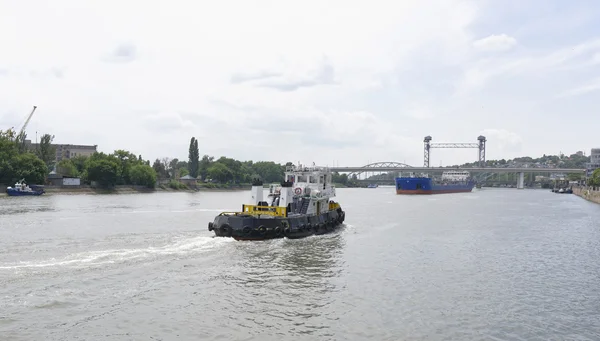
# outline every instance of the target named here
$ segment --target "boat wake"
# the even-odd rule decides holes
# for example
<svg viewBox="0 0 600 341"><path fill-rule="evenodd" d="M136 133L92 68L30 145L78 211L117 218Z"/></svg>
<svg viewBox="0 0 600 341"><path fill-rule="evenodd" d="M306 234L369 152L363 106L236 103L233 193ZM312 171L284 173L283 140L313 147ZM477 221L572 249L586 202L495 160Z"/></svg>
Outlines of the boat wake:
<svg viewBox="0 0 600 341"><path fill-rule="evenodd" d="M122 263L127 263L149 259L154 259L166 256L184 256L192 254L201 253L207 251L225 243L234 242L233 240L222 238L216 238L203 236L188 238L166 245L157 247L137 248L115 249L103 250L75 253L61 259L52 258L47 260L25 261L17 263L0 263L0 270L11 270L35 268L64 267L84 268L109 264Z"/></svg>

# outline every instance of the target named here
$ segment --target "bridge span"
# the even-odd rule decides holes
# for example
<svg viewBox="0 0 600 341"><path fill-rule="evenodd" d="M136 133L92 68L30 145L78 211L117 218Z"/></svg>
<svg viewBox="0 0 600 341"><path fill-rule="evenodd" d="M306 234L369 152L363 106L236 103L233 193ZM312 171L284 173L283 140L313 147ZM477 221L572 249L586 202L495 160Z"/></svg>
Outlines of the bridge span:
<svg viewBox="0 0 600 341"><path fill-rule="evenodd" d="M468 171L472 174L491 173L518 173L517 189L524 189L524 183L525 173L561 173L565 174L570 173L581 173L585 174L586 170L584 169L547 168L523 167L519 168L501 167L475 167L471 168L451 167L413 167L402 164L393 165L383 164L378 167L376 163L361 167L330 167L331 171L341 173L385 172L406 172L429 173L441 173L447 171L455 170Z"/></svg>
<svg viewBox="0 0 600 341"><path fill-rule="evenodd" d="M366 172L441 172L455 170L464 170L473 173L585 173L586 169L545 168L512 168L504 167L500 168L494 167L459 168L445 167L412 167L408 166L402 167L366 167L330 167L330 171L341 173Z"/></svg>

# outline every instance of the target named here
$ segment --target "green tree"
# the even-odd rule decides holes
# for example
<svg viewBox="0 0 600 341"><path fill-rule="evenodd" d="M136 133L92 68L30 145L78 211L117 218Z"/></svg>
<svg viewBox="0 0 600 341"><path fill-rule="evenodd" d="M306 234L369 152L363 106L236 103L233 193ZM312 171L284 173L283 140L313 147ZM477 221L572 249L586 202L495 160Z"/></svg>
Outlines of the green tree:
<svg viewBox="0 0 600 341"><path fill-rule="evenodd" d="M76 168L77 172L78 175L82 175L84 173L85 169L85 164L88 157L83 155L78 155L69 159Z"/></svg>
<svg viewBox="0 0 600 341"><path fill-rule="evenodd" d="M588 179L587 184L591 186L600 186L600 168L594 170L590 178Z"/></svg>
<svg viewBox="0 0 600 341"><path fill-rule="evenodd" d="M154 188L156 184L157 180L157 174L153 168L145 164L138 164L131 167L130 171L130 175L133 185L141 185L145 186L149 188Z"/></svg>
<svg viewBox="0 0 600 341"><path fill-rule="evenodd" d="M27 135L25 131L20 131L16 136L15 138L15 142L19 153L26 153L27 151L27 147L25 143L25 141L27 137Z"/></svg>
<svg viewBox="0 0 600 341"><path fill-rule="evenodd" d="M189 174L189 163L186 161L181 161L176 158L172 159L169 163L169 167L171 175L171 178L175 179L186 175Z"/></svg>
<svg viewBox="0 0 600 341"><path fill-rule="evenodd" d="M0 182L10 186L16 181L24 178L26 182L32 183L43 184L45 180L48 170L46 164L32 153L27 153L19 154L17 135L13 129L5 131L0 131Z"/></svg>
<svg viewBox="0 0 600 341"><path fill-rule="evenodd" d="M18 154L18 149L15 140L15 134L14 130L10 129L6 131L0 131L0 183L9 184L13 183L14 165L14 160Z"/></svg>
<svg viewBox="0 0 600 341"><path fill-rule="evenodd" d="M268 183L272 183L279 182L283 181L284 177L284 167L271 161L260 161L253 164L253 168L256 174L260 175L263 180Z"/></svg>
<svg viewBox="0 0 600 341"><path fill-rule="evenodd" d="M243 176L242 171L242 163L239 161L232 158L222 157L221 157L214 163L220 163L224 165L230 170L231 174L231 180L236 181L234 182L239 182Z"/></svg>
<svg viewBox="0 0 600 341"><path fill-rule="evenodd" d="M161 159L156 159L154 162L152 167L155 171L158 177L162 179L168 178L168 174L165 165L159 160Z"/></svg>
<svg viewBox="0 0 600 341"><path fill-rule="evenodd" d="M179 168L178 170L178 174L177 174L179 178L183 177L189 174L189 172L187 168Z"/></svg>
<svg viewBox="0 0 600 341"><path fill-rule="evenodd" d="M196 137L192 137L190 141L189 152L189 156L188 154L189 159L188 163L189 167L189 172L192 177L196 178L198 177L199 169L199 156L198 141L194 138Z"/></svg>
<svg viewBox="0 0 600 341"><path fill-rule="evenodd" d="M119 171L118 175L117 184L131 184L132 182L130 178L130 170L133 165L143 164L143 161L140 161L138 157L134 154L125 150L116 150L113 154L116 159L118 160L119 164Z"/></svg>
<svg viewBox="0 0 600 341"><path fill-rule="evenodd" d="M54 141L54 136L49 134L45 134L41 136L39 146L36 152L38 157L46 164L49 169L53 167L56 159L56 147L52 145L53 139Z"/></svg>
<svg viewBox="0 0 600 341"><path fill-rule="evenodd" d="M199 175L203 178L201 179L206 179L208 175L208 169L214 161L214 157L205 154L199 162Z"/></svg>
<svg viewBox="0 0 600 341"><path fill-rule="evenodd" d="M178 171L178 165L179 161L177 158L173 158L175 159L170 160L169 164L169 168L171 171L170 178L174 179L177 178L179 172Z"/></svg>
<svg viewBox="0 0 600 341"><path fill-rule="evenodd" d="M46 165L42 160L32 153L24 153L16 156L13 160L14 165L13 170L13 180L25 179L26 183L39 184L44 184L48 173L48 169Z"/></svg>
<svg viewBox="0 0 600 341"><path fill-rule="evenodd" d="M113 186L117 183L119 171L119 165L117 161L105 156L104 158L96 157L91 157L88 161L86 165L87 179L90 181L95 181L101 186L105 187L109 187ZM95 155L99 153L93 154Z"/></svg>
<svg viewBox="0 0 600 341"><path fill-rule="evenodd" d="M215 162L209 167L208 171L208 175L209 177L222 183L225 183L229 181L233 178L233 174L229 168L225 165L221 163L217 162Z"/></svg>
<svg viewBox="0 0 600 341"><path fill-rule="evenodd" d="M79 175L79 172L73 161L70 159L63 159L57 163L56 169L57 173L62 175L65 176L71 177L75 177Z"/></svg>

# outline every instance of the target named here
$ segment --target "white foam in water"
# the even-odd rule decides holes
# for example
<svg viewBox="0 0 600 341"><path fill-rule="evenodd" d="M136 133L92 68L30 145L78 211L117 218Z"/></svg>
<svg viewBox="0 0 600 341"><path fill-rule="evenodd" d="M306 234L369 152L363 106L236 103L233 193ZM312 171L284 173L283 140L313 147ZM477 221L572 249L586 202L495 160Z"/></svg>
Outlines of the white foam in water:
<svg viewBox="0 0 600 341"><path fill-rule="evenodd" d="M46 268L44 267L66 266L83 267L130 261L159 256L172 255L183 255L205 251L214 247L233 240L228 238L216 238L203 236L184 239L175 243L159 247L154 247L131 249L120 249L93 251L74 254L67 257L61 260L54 259L39 261L29 261L12 264L0 264L0 269Z"/></svg>

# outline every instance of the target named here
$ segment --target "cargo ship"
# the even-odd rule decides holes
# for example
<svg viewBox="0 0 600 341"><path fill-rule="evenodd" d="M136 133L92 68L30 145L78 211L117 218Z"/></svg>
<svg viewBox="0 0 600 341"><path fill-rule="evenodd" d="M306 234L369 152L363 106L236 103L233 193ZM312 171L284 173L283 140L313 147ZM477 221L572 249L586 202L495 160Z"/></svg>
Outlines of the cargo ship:
<svg viewBox="0 0 600 341"><path fill-rule="evenodd" d="M416 177L399 177L395 178L396 188L396 194L437 194L456 193L471 192L476 183L471 179L467 171L447 171L442 176L441 181L437 181L434 179L426 176Z"/></svg>
<svg viewBox="0 0 600 341"><path fill-rule="evenodd" d="M271 184L267 198L263 197L264 192L262 180L256 179L252 182L251 197L248 203L242 205L241 212L221 212L213 221L208 223L208 231L214 231L216 237L230 237L236 240L262 240L286 237L292 239L324 234L337 230L345 220L345 213L339 204L331 199L336 196L335 187L332 183L332 173L327 167L307 167L300 165L287 166L283 183L277 184Z"/></svg>

